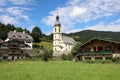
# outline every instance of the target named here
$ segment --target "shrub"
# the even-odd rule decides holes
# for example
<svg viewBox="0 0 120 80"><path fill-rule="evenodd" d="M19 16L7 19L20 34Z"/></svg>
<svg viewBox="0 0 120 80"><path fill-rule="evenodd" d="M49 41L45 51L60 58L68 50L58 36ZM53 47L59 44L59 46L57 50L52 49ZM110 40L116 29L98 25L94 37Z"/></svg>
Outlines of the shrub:
<svg viewBox="0 0 120 80"><path fill-rule="evenodd" d="M64 52L61 57L61 59L66 60L66 54Z"/></svg>
<svg viewBox="0 0 120 80"><path fill-rule="evenodd" d="M104 64L107 63L112 63L112 60L83 60L85 61L81 61L87 63L93 63L91 64L98 63Z"/></svg>
<svg viewBox="0 0 120 80"><path fill-rule="evenodd" d="M72 55L70 54L66 55L64 52L61 57L62 60L72 60Z"/></svg>

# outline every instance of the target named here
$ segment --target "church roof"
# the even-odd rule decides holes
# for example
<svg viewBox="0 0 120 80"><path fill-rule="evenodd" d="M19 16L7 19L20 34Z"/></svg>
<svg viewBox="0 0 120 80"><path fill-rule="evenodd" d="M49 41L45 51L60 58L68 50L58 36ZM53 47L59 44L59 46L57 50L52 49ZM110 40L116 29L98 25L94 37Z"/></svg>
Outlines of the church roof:
<svg viewBox="0 0 120 80"><path fill-rule="evenodd" d="M75 40L74 39L67 36L62 36L62 40L66 43L75 44Z"/></svg>
<svg viewBox="0 0 120 80"><path fill-rule="evenodd" d="M8 38L13 39L26 40L28 40L33 41L33 40L32 36L26 33L18 32L10 31L8 34Z"/></svg>

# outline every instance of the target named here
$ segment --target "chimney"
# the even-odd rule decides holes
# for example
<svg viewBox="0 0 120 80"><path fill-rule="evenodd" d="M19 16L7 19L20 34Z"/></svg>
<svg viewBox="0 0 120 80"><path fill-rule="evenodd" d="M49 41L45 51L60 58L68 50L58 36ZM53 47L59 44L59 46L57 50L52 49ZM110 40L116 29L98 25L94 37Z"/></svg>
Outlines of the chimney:
<svg viewBox="0 0 120 80"><path fill-rule="evenodd" d="M16 30L14 30L14 33L16 33Z"/></svg>
<svg viewBox="0 0 120 80"><path fill-rule="evenodd" d="M23 34L25 34L25 31L23 31Z"/></svg>

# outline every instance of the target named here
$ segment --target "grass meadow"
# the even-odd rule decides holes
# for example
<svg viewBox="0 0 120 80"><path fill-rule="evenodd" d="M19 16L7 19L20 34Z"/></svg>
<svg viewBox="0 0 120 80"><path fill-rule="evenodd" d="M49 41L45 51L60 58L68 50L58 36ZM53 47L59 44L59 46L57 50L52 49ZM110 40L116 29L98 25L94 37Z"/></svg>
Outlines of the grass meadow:
<svg viewBox="0 0 120 80"><path fill-rule="evenodd" d="M120 64L90 64L79 62L60 61L51 61L47 62L39 61L17 61L15 62L0 62L0 80L120 80Z"/></svg>
<svg viewBox="0 0 120 80"><path fill-rule="evenodd" d="M42 42L36 44L43 46L45 48L52 50L53 48L53 43L44 41L40 41Z"/></svg>

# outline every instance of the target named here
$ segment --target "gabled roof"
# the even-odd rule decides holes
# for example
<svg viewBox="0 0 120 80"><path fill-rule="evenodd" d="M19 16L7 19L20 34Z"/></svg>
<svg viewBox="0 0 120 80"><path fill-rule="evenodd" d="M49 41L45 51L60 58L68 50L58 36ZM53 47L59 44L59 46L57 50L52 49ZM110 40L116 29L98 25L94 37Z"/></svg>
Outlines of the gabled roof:
<svg viewBox="0 0 120 80"><path fill-rule="evenodd" d="M66 43L75 44L75 40L72 38L66 36L62 36L62 40Z"/></svg>
<svg viewBox="0 0 120 80"><path fill-rule="evenodd" d="M107 40L103 39L95 38L93 38L84 43L79 47L81 47L90 42L94 40L105 41L113 43L117 43L120 44L120 42L116 41Z"/></svg>
<svg viewBox="0 0 120 80"><path fill-rule="evenodd" d="M8 38L13 39L24 40L28 40L33 41L33 40L32 36L26 33L18 32L10 31L8 34Z"/></svg>

